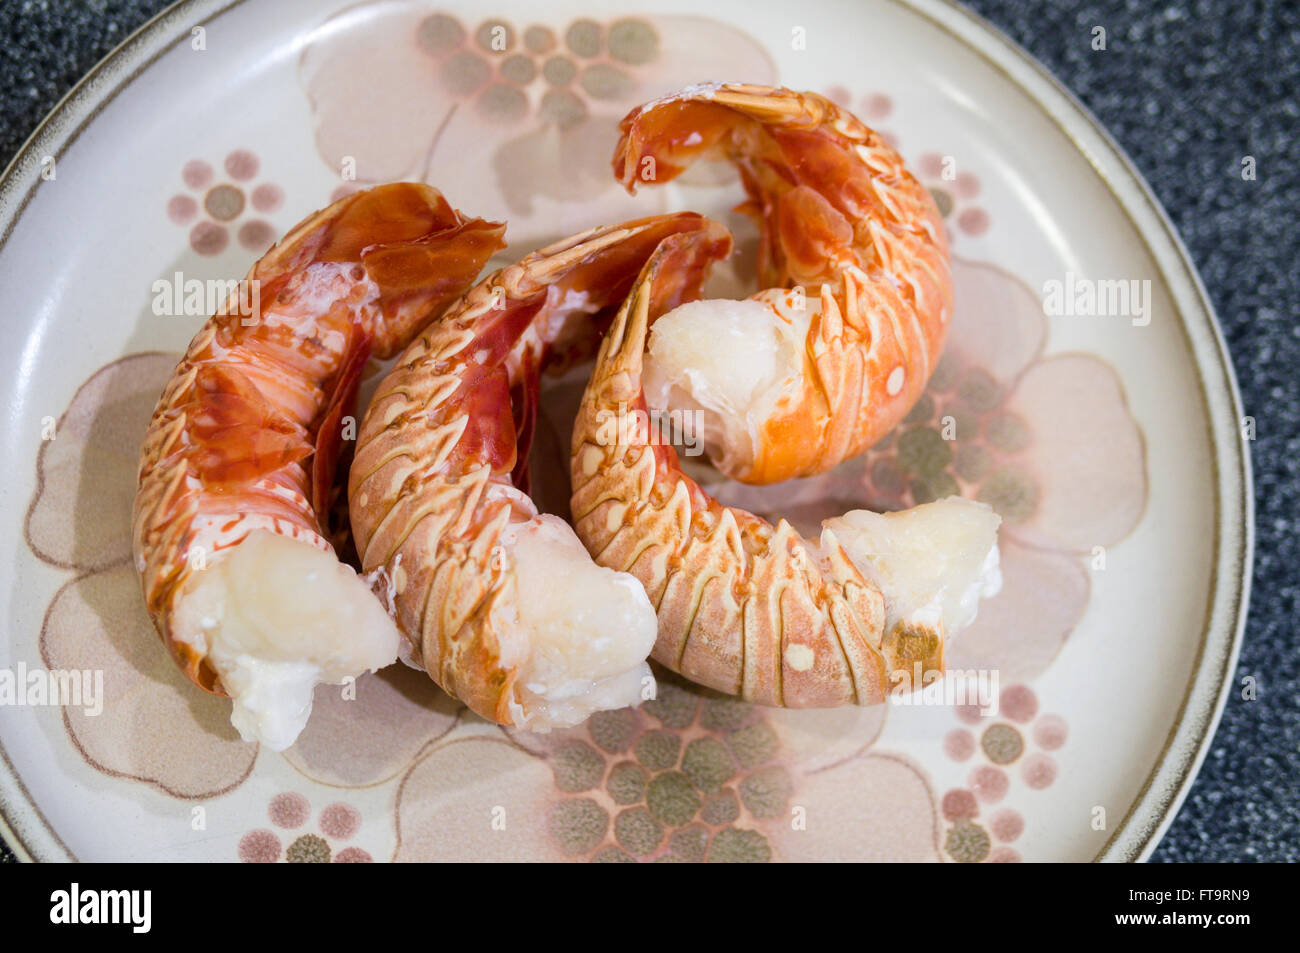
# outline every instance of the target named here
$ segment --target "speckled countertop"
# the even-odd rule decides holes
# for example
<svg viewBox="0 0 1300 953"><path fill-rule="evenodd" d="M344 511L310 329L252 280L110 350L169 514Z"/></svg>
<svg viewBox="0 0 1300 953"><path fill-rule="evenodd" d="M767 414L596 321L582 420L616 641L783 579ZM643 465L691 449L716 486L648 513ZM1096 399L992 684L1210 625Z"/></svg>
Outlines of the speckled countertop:
<svg viewBox="0 0 1300 953"><path fill-rule="evenodd" d="M1158 861L1300 861L1300 657L1296 629L1300 606L1298 499L1300 495L1300 228L1300 3L1209 1L1157 5L1137 0L1078 3L1073 0L973 0L968 5L1027 49L1077 95L1126 150L1174 220L1207 287L1222 322L1248 414L1258 422L1253 446L1257 540L1252 605L1237 677L1256 676L1260 698L1246 703L1234 692L1192 793L1152 858ZM3 0L0 4L0 106L0 163L6 163L41 119L87 70L165 4L162 0ZM1257 178L1242 205L1243 190L1224 188L1246 154L1256 157ZM1094 25L1105 25L1110 43L1104 54L1092 52L1088 39Z"/></svg>

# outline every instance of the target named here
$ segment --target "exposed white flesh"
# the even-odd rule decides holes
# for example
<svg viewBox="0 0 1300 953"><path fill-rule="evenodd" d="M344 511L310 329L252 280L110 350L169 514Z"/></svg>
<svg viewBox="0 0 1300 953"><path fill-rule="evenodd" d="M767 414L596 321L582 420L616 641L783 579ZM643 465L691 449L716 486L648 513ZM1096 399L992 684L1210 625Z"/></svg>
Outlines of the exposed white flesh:
<svg viewBox="0 0 1300 953"><path fill-rule="evenodd" d="M822 527L832 533L862 573L879 587L885 598L887 631L899 620L933 629L939 625L947 638L974 622L981 598L995 596L1001 587L997 533L1001 519L988 505L956 496L883 515L859 509L825 521Z"/></svg>
<svg viewBox="0 0 1300 953"><path fill-rule="evenodd" d="M519 657L502 661L520 666L510 710L516 726L540 732L578 724L596 711L636 706L653 695L654 680L646 660L655 644L657 628L656 614L641 584L631 575L595 565L568 523L545 513L525 522L511 524L502 534L501 543L514 568L514 594L495 607L493 622L501 628L503 649L510 644Z"/></svg>
<svg viewBox="0 0 1300 953"><path fill-rule="evenodd" d="M230 720L245 741L257 741L278 752L294 743L311 713L313 691L318 683L336 683L391 664L396 659L401 637L397 627L363 580L331 553L277 534L258 529L193 575L180 595L172 620L172 635L205 654L234 703Z"/></svg>
<svg viewBox="0 0 1300 953"><path fill-rule="evenodd" d="M741 301L718 299L689 302L658 318L651 329L642 380L648 404L654 408L698 413L697 435L717 467L729 473L746 467L753 461L759 432L783 393L797 395L803 384L803 351L811 317L821 305L817 297L805 300L775 288Z"/></svg>

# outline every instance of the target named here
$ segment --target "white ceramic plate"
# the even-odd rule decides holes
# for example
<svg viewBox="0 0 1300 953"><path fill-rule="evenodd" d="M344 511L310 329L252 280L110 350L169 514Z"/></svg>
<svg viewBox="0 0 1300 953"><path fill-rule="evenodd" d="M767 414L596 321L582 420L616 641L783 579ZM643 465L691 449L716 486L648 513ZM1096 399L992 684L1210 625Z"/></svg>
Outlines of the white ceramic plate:
<svg viewBox="0 0 1300 953"><path fill-rule="evenodd" d="M1079 106L1017 48L959 9L929 0L803 4L768 13L742 2L627 4L550 4L544 20L523 2L501 0L490 18L462 3L197 0L169 9L96 69L48 119L10 167L0 188L0 279L7 310L1 359L4 460L0 669L103 672L102 706L5 705L0 713L0 793L8 842L25 858L303 860L551 858L1044 860L1143 859L1153 847L1193 779L1225 699L1244 616L1250 568L1250 481L1234 383L1208 301L1167 219L1118 149ZM926 399L895 437L825 479L732 498L804 519L846 505L890 506L953 489L991 501L1003 512L1006 588L956 646L953 665L1000 673L1000 712L990 718L951 704L807 713L760 710L670 685L656 703L547 740L503 732L468 715L418 674L396 670L360 681L354 701L322 688L308 733L284 756L241 743L228 726L226 704L194 690L175 672L144 617L128 550L136 449L164 377L203 317L156 314L156 280L238 278L270 239L337 192L373 180L428 177L466 211L510 220L511 255L590 225L677 206L726 217L737 187L696 176L690 185L623 197L607 176L615 120L635 102L705 78L773 82L828 92L888 134L941 200L953 239L958 306L948 357ZM1136 316L1047 316L1043 289L1076 280L1137 280ZM558 442L566 424L562 387L548 412Z"/></svg>

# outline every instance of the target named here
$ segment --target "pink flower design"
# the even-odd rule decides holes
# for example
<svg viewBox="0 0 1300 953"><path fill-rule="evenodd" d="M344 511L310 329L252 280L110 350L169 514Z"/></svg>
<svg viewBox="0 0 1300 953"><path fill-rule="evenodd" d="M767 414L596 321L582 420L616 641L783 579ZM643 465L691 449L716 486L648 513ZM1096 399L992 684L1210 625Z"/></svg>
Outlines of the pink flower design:
<svg viewBox="0 0 1300 953"><path fill-rule="evenodd" d="M230 724L230 702L197 689L173 664L144 608L138 576L131 560L131 514L140 446L157 400L180 356L156 352L127 356L96 371L77 392L37 457L37 488L26 515L25 536L33 555L45 562L77 574L57 592L46 612L39 643L44 665L53 670L104 670L104 713L92 716L74 705L64 709L64 723L73 746L89 765L108 775L143 782L177 798L205 798L232 791L250 776L259 746L242 741ZM308 779L336 787L368 787L391 779L403 772L424 747L456 727L464 709L419 672L398 665L378 674L366 674L349 686L319 686L309 726L283 757Z"/></svg>
<svg viewBox="0 0 1300 953"><path fill-rule="evenodd" d="M580 18L563 25L517 23L493 16L473 23L413 0L354 6L338 16L347 18L347 29L334 29L330 20L309 41L300 63L301 78L312 107L317 147L324 161L347 179L336 196L369 183L406 178L422 179L447 192L454 204L509 223L512 244L532 243L585 229L595 222L647 215L663 207L664 197L654 189L634 200L617 187L609 167L620 118L635 105L696 81L740 77L759 83L774 81L776 71L766 51L739 29L705 17L631 16L608 21ZM700 75L701 63L708 63L709 76Z"/></svg>
<svg viewBox="0 0 1300 953"><path fill-rule="evenodd" d="M162 646L145 610L131 556L130 519L139 449L156 399L177 361L176 355L148 353L125 357L99 370L79 389L56 427L56 438L43 445L37 461L37 489L26 518L25 535L32 552L47 563L78 573L57 593L46 611L39 644L47 668L104 670L104 712L95 716L75 707L64 708L64 722L72 743L88 764L109 775L144 782L178 798L207 798L236 788L250 773L259 748L241 741L229 723L229 702L199 691L180 673Z"/></svg>
<svg viewBox="0 0 1300 953"><path fill-rule="evenodd" d="M912 170L932 194L941 215L957 235L983 236L991 227L991 216L988 210L975 203L983 188L978 175L968 169L959 169L955 157L934 152L926 152L912 164ZM878 91L856 97L846 86L835 84L824 90L826 96L842 107L850 110L876 130L888 144L897 149L901 148L899 136L884 124L894 115L894 102L888 94Z"/></svg>
<svg viewBox="0 0 1300 953"><path fill-rule="evenodd" d="M837 84L829 87L824 91L825 95L839 106L850 111L869 125L893 148L899 149L899 136L885 124L895 111L892 97L885 93L878 91L856 96L845 86Z"/></svg>
<svg viewBox="0 0 1300 953"><path fill-rule="evenodd" d="M468 709L439 689L425 673L399 663L377 673L368 673L357 679L355 686L320 686L315 693L311 719L297 741L283 755L295 769L316 782L338 787L359 788L380 784L399 775L429 745L453 731Z"/></svg>
<svg viewBox="0 0 1300 953"><path fill-rule="evenodd" d="M189 191L172 195L167 204L167 215L176 225L188 225L198 219L189 232L189 246L200 255L214 256L224 251L229 244L232 229L241 247L259 254L266 251L275 239L276 229L264 219L244 215L250 209L268 216L283 206L284 192L277 184L266 182L253 186L261 162L253 152L239 148L226 156L222 164L227 179L219 181L212 165L203 159L191 159L181 169L181 178Z"/></svg>
<svg viewBox="0 0 1300 953"><path fill-rule="evenodd" d="M639 708L597 713L580 727L546 736L514 731L462 733L433 745L403 778L397 797L397 860L445 859L760 862L778 859L885 859L938 860L938 813L924 774L904 758L870 750L886 718L884 707L805 711L761 708L693 685L660 672L658 697Z"/></svg>
<svg viewBox="0 0 1300 953"><path fill-rule="evenodd" d="M916 170L922 182L926 184L934 198L940 212L951 228L955 226L959 233L975 237L984 235L992 225L989 211L974 203L981 191L981 182L974 172L957 168L955 158L931 152L922 155L917 162Z"/></svg>
<svg viewBox="0 0 1300 953"><path fill-rule="evenodd" d="M953 259L957 303L949 342L926 394L896 434L866 455L862 470L871 506L894 509L957 492L987 502L1003 517L1004 592L983 606L975 625L955 641L951 662L956 667L1000 669L1004 680L1029 680L1045 668L1084 612L1090 587L1087 567L1132 531L1146 507L1147 483L1143 437L1129 411L1118 375L1102 360L1090 354L1044 355L1047 321L1032 290L1000 268Z"/></svg>
<svg viewBox="0 0 1300 953"><path fill-rule="evenodd" d="M1004 585L1000 594L982 603L975 623L954 640L948 660L951 668L998 669L1004 681L1030 681L1049 665L1085 611L1090 595L1089 566L1134 529L1145 508L1147 487L1143 438L1128 409L1118 375L1102 360L1089 354L1044 355L1048 323L1031 288L996 266L953 257L955 309L949 340L925 394L900 427L865 454L824 475L770 487L748 487L712 478L705 486L728 502L768 516L783 515L806 533L815 532L822 519L856 507L890 511L959 493L988 503L1003 517L1000 544Z"/></svg>
<svg viewBox="0 0 1300 953"><path fill-rule="evenodd" d="M322 809L318 817L316 828L299 834L285 847L280 839L307 826L312 812L310 801L303 794L287 792L272 797L266 814L274 827L285 833L263 828L250 831L240 839L237 850L239 859L246 863L274 863L281 860L291 863L369 863L374 860L368 851L356 846L340 846L358 834L362 824L361 813L347 802L333 802Z"/></svg>
<svg viewBox="0 0 1300 953"><path fill-rule="evenodd" d="M958 719L967 726L951 730L944 740L945 753L956 762L976 761L965 788L950 789L941 799L941 812L949 824L944 837L944 853L957 862L1018 862L1021 856L1009 845L1018 839L1026 827L1022 813L1009 807L995 807L1009 794L1016 771L1025 788L1042 791L1056 780L1058 766L1052 754L1065 744L1068 734L1066 720L1055 714L1040 714L1037 695L1027 685L1009 685L1001 694L998 716L984 715L977 706L960 706L955 709Z"/></svg>

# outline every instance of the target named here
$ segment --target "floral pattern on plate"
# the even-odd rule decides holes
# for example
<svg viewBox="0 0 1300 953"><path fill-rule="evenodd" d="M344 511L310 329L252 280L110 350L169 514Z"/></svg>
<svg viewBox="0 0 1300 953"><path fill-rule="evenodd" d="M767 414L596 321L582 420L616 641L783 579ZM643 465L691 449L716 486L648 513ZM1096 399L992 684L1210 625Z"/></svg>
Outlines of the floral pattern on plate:
<svg viewBox="0 0 1300 953"><path fill-rule="evenodd" d="M212 797L235 788L250 775L258 746L242 742L229 723L229 702L199 691L182 675L161 645L143 605L138 576L130 562L131 504L135 489L136 456L156 400L178 357L148 352L123 358L101 369L80 388L37 459L38 491L27 514L26 537L35 555L79 574L60 589L46 611L40 639L41 659L50 670L103 670L105 712L93 715L76 706L64 708L63 718L70 741L89 764L109 775L145 782L177 798Z"/></svg>
<svg viewBox="0 0 1300 953"><path fill-rule="evenodd" d="M238 847L239 859L246 863L273 863L281 860L291 863L370 863L373 859L367 850L346 844L361 828L362 816L355 807L345 802L333 802L320 810L314 828L298 833L303 827L311 827L312 807L307 797L297 792L285 792L272 798L267 808L267 817L280 832L263 828L250 831L241 837ZM282 837L292 836L292 840L284 847Z"/></svg>
<svg viewBox="0 0 1300 953"><path fill-rule="evenodd" d="M470 22L418 1L375 4L372 15L360 16L355 7L342 14L358 25L334 31L328 21L307 45L300 61L300 78L311 102L317 149L324 161L346 179L335 195L379 181L416 177L439 187L457 204L462 196L475 196L474 214L508 220L511 243L538 243L596 224L663 211L663 195L627 196L611 176L608 163L618 136L618 121L635 105L700 80L699 63L708 61L713 78L743 76L753 83L775 82L776 70L767 51L740 29L705 17L651 15L605 20L578 18L561 25L516 22L492 16ZM692 179L709 181L719 170L698 171ZM358 86L352 77L365 73L368 83Z"/></svg>
<svg viewBox="0 0 1300 953"><path fill-rule="evenodd" d="M1050 788L1057 775L1056 762L1051 754L1064 746L1069 733L1065 719L1055 714L1040 714L1037 694L1026 685L1011 685L1002 691L997 716L986 715L974 704L955 708L958 719L968 727L955 728L944 737L944 751L952 761L973 764L965 787L949 789L941 799L941 812L949 824L944 837L944 853L957 862L1019 862L1020 854L1010 845L1023 834L1026 823L1023 811L999 804L1013 791L1013 800L1027 792ZM1016 768L1022 785L1012 786Z"/></svg>
<svg viewBox="0 0 1300 953"><path fill-rule="evenodd" d="M252 151L237 148L225 156L222 165L227 178L219 182L212 164L202 159L191 159L182 166L181 178L188 191L174 194L168 201L166 208L168 218L177 225L192 225L189 232L189 245L198 255L217 256L229 246L232 229L240 245L246 250L260 254L265 252L276 239L276 228L264 219L244 215L250 210L266 215L277 212L284 202L284 190L274 182L251 183L260 170L260 160Z"/></svg>
<svg viewBox="0 0 1300 953"><path fill-rule="evenodd" d="M1042 713L1030 682L1050 666L1090 600L1089 568L1141 521L1147 494L1145 447L1114 369L1091 353L1046 354L1048 325L1032 289L994 264L956 257L957 307L950 342L926 394L894 435L828 475L765 489L710 482L726 501L766 514L779 511L804 529L852 507L900 508L953 492L984 500L1001 512L1004 588L953 647L953 666L999 670L1007 688L997 720L975 726L963 710L944 743L948 759L972 762L966 785L937 794L924 764L881 743L887 708L791 711L756 708L664 675L659 698L637 710L604 713L577 728L543 737L498 728L477 719L418 672L399 667L317 691L314 718L293 749L273 756L240 741L228 723L229 703L196 690L172 665L143 609L130 557L130 511L140 439L176 355L136 353L102 367L79 390L37 460L37 488L26 519L26 541L38 559L74 574L49 603L40 639L41 656L50 668L101 668L112 718L63 714L69 744L99 773L180 799L236 798L249 821L233 855L244 861L363 861L391 854L351 798L381 802L391 817L394 859L580 859L596 861L744 861L819 859L1016 860L1033 801L1003 803L1014 777L1018 794L1050 788L1067 731L1064 718ZM653 15L555 24L459 19L421 2L391 2L343 32L326 23L305 45L299 66L320 156L347 179L335 195L386 179L416 177L498 206L473 211L508 218L513 240L525 244L590 224L656 212L654 192L630 201L613 184L607 164L620 116L638 102L696 80L694 58L706 50L722 73L775 82L775 67L763 47L736 28L705 18ZM204 159L189 159L167 213L201 255L221 252L247 207L268 215L284 201L278 186L256 180L258 157L238 149L222 161L228 182ZM974 172L949 177L938 152L913 159L957 237L986 235L991 222ZM559 388L538 436L538 452L563 453L571 393ZM845 89L830 91L874 124L893 118L893 99L883 91L857 96ZM243 782L282 767L298 782L268 800ZM356 98L357 71L402 96ZM688 180L703 185L728 179L712 168Z"/></svg>

